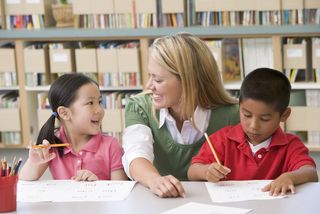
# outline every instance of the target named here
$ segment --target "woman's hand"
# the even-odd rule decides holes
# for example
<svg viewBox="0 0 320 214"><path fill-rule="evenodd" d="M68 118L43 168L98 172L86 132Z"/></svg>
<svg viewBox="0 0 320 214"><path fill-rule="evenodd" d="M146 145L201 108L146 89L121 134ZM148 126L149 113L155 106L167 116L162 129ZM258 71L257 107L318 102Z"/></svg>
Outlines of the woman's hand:
<svg viewBox="0 0 320 214"><path fill-rule="evenodd" d="M50 144L47 140L43 140L42 144L48 147L42 148L32 148L32 146L30 147L29 152L29 161L33 164L34 164L38 165L43 164L48 162L56 157L56 155L55 153L51 153L49 152L50 148Z"/></svg>
<svg viewBox="0 0 320 214"><path fill-rule="evenodd" d="M98 178L95 174L88 170L79 170L75 173L77 174L71 178L72 180L79 181L94 181L98 180Z"/></svg>
<svg viewBox="0 0 320 214"><path fill-rule="evenodd" d="M151 178L147 182L149 187L151 191L157 195L162 198L173 197L185 197L185 192L183 187L180 181L173 176L172 175L168 175L166 176L159 176Z"/></svg>

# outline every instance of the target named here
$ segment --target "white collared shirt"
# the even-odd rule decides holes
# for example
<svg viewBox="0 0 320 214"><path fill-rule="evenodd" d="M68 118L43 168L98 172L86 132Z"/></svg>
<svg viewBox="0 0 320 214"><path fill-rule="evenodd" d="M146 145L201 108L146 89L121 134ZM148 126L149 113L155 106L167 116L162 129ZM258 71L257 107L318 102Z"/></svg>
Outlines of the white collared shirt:
<svg viewBox="0 0 320 214"><path fill-rule="evenodd" d="M271 136L270 138L269 138L266 140L257 145L254 146L253 144L248 141L249 144L253 155L262 148L266 148L270 145L272 138Z"/></svg>
<svg viewBox="0 0 320 214"><path fill-rule="evenodd" d="M147 126L140 124L135 124L128 127L124 129L122 140L124 152L122 159L122 161L126 174L132 179L129 172L129 167L131 162L135 159L141 157L146 159L153 163L154 158L153 147L154 140L152 134L151 129ZM180 144L188 145L198 141L202 137L208 126L211 114L211 110L204 109L200 107L197 107L194 113L194 121L197 129L193 127L191 121L188 120L183 122L182 128L180 133L176 125L176 122L167 109L160 109L159 120L159 128L161 128L165 123L174 141Z"/></svg>

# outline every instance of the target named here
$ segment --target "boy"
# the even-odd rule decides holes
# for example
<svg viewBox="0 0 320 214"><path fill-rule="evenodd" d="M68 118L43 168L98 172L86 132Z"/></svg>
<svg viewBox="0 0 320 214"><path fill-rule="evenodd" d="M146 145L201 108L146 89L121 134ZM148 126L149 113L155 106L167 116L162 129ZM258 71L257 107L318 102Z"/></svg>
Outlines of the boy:
<svg viewBox="0 0 320 214"><path fill-rule="evenodd" d="M287 191L295 192L294 186L300 184L308 182L316 182L318 179L314 160L308 155L308 150L297 136L282 131L279 124L286 121L292 111L288 106L290 97L291 87L290 83L284 74L276 70L265 68L259 68L248 74L241 85L239 101L240 107L240 124L223 128L213 134L209 137L222 164L218 164L213 155L207 142L203 144L197 156L193 157L191 166L189 167L188 174L189 180L206 180L212 182L217 182L220 180L239 180L272 179L273 181L262 189L262 191L270 191L270 195L286 194Z"/></svg>

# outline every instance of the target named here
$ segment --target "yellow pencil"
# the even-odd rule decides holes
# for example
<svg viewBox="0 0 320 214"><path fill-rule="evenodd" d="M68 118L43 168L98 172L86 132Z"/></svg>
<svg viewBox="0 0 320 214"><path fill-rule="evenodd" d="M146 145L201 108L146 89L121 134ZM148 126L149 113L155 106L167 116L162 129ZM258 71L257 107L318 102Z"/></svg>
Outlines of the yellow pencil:
<svg viewBox="0 0 320 214"><path fill-rule="evenodd" d="M41 144L37 145L32 145L32 148L41 148L56 147L68 147L71 145L67 143L64 144L53 144L45 145Z"/></svg>
<svg viewBox="0 0 320 214"><path fill-rule="evenodd" d="M218 164L221 165L221 163L218 157L212 144L207 134L208 133L204 133L205 137L207 141L214 156Z"/></svg>

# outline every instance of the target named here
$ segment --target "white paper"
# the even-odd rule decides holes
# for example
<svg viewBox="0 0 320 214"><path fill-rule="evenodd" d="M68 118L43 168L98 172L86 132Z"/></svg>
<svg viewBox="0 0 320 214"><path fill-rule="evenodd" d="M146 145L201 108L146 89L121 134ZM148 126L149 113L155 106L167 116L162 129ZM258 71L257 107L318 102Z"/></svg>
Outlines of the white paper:
<svg viewBox="0 0 320 214"><path fill-rule="evenodd" d="M201 214L243 214L247 213L251 211L251 209L236 208L223 206L219 206L204 204L192 202L190 202L186 204L170 210L162 213L163 214L182 214L180 213L187 214L196 214L194 213Z"/></svg>
<svg viewBox="0 0 320 214"><path fill-rule="evenodd" d="M42 180L40 181L19 181L18 184L17 197L17 201L24 202L39 202L46 201L59 202L82 201L115 201L124 200L130 193L134 186L136 182L132 181L107 181L103 180L91 182L80 182L72 180Z"/></svg>
<svg viewBox="0 0 320 214"><path fill-rule="evenodd" d="M262 192L262 188L271 182L271 180L248 180L244 181L221 181L217 183L205 182L206 186L212 201L213 202L232 202L236 201L257 200L262 200L277 199L282 198L287 196L270 196L268 192Z"/></svg>

